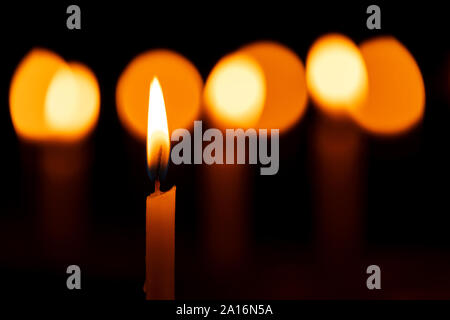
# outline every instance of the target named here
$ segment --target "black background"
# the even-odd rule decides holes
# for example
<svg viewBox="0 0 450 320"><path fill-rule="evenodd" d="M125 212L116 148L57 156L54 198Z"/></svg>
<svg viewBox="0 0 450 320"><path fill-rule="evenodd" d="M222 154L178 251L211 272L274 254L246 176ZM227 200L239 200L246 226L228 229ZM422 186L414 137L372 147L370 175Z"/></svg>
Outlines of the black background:
<svg viewBox="0 0 450 320"><path fill-rule="evenodd" d="M331 32L343 32L357 43L380 34L393 35L407 47L415 58L423 74L427 96L425 117L419 126L407 135L387 140L364 135L364 186L361 230L363 253L360 258L337 267L330 263L318 262L314 248L316 233L312 187L310 139L317 113L310 104L307 113L300 123L281 139L279 173L274 176L258 176L258 167L250 168L253 188L247 191L252 202L250 208L251 256L235 266L232 273L211 271L203 253L201 204L204 200L198 166L171 167L167 184L177 184L177 243L176 290L178 298L239 298L262 299L333 298L450 298L450 252L448 187L450 158L447 151L450 115L449 102L449 49L446 17L442 2L425 2L417 6L410 2L382 3L382 31L371 31L366 28L366 8L370 3L328 3L278 1L271 4L235 2L184 3L156 1L95 2L80 1L82 29L78 31L66 29L68 2L2 4L0 21L2 50L0 82L0 139L1 143L0 250L1 293L5 295L115 297L143 299L145 236L145 197L153 190L145 172L145 146L129 136L118 120L115 105L115 87L120 74L131 59L143 51L154 48L167 48L177 51L194 63L204 79L222 56L256 40L275 40L291 48L304 61L309 47L319 35ZM14 70L26 53L34 47L48 48L68 60L79 61L89 66L97 76L101 92L101 112L97 127L84 147L88 159L82 216L88 227L74 230L68 237L76 242L83 237L85 245L65 248L66 254L58 259L48 259L48 248L42 248L34 195L41 182L36 170L39 152L38 147L20 142L14 131L9 114L8 90ZM370 264L380 264L383 274L383 291L371 292L365 288L365 268ZM82 291L67 291L65 268L70 264L79 264L82 270ZM342 279L341 268L352 274L348 281Z"/></svg>

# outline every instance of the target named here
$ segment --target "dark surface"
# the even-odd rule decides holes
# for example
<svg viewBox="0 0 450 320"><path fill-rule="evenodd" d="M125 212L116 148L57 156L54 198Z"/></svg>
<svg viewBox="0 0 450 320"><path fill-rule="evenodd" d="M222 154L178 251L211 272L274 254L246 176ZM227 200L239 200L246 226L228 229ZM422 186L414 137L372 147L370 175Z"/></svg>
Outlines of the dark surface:
<svg viewBox="0 0 450 320"><path fill-rule="evenodd" d="M202 166L170 167L167 185L177 184L177 240L176 289L178 298L271 298L275 299L322 298L450 298L450 203L448 199L450 160L448 149L450 112L448 97L450 87L446 80L449 55L448 28L442 2L382 4L382 31L369 31L365 26L367 4L302 4L280 1L268 5L261 2L253 6L227 2L202 4L126 1L118 4L81 2L82 31L68 31L65 25L67 3L2 4L0 21L2 48L0 87L1 192L0 197L0 294L5 295L73 296L143 298L145 235L145 198L152 188L145 171L145 146L128 135L118 121L115 106L115 84L127 63L137 54L152 48L168 48L178 51L194 63L204 79L220 57L250 42L268 39L288 45L304 61L309 47L318 36L330 32L343 32L358 42L379 34L396 36L413 54L424 76L427 98L426 113L422 124L406 136L394 139L384 140L362 135L364 150L362 161L361 223L357 226L359 250L351 259L344 258L347 251L327 252L327 247L317 250L316 239L321 236L315 218L313 159L311 155L311 139L318 117L311 104L302 122L281 138L279 173L275 176L258 176L259 167L249 167L247 248L244 257L218 269L205 252L203 205L208 200L202 190ZM13 129L8 110L8 93L11 77L18 63L29 50L36 46L51 49L67 59L83 62L96 73L101 88L101 112L97 128L86 144L80 147L81 160L66 165L79 167L81 179L58 181L54 187L40 174L42 148L20 142ZM383 273L381 293L365 290L365 268L370 264L380 264ZM82 290L78 292L67 291L65 268L70 264L79 264L82 270ZM50 190L46 197L58 199L51 212L61 212L61 217L47 218L41 190ZM53 220L61 234L49 235L45 230L49 218Z"/></svg>

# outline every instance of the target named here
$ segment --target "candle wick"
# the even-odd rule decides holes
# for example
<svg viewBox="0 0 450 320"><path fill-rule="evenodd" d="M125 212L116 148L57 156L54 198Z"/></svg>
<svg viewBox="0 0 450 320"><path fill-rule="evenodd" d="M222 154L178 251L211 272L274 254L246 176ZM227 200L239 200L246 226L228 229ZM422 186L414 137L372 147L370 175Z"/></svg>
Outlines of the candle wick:
<svg viewBox="0 0 450 320"><path fill-rule="evenodd" d="M162 147L161 146L158 151L158 157L156 171L155 188L155 192L159 192L160 190L160 185L159 176L161 168L162 149Z"/></svg>

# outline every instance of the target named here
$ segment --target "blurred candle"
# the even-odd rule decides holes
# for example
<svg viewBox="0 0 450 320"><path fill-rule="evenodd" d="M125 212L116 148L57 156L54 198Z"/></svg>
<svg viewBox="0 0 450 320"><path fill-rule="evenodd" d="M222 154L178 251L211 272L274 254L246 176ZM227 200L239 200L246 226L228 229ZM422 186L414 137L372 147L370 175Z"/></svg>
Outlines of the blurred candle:
<svg viewBox="0 0 450 320"><path fill-rule="evenodd" d="M360 106L366 99L368 87L367 72L363 58L357 46L347 37L337 34L330 34L320 38L313 44L308 53L306 64L306 77L308 89L319 112L315 121L311 144L314 199L318 253L325 263L337 266L347 259L356 257L361 241L360 235L362 226L360 183L361 176L360 171L362 146L360 132L349 119L349 113Z"/></svg>
<svg viewBox="0 0 450 320"><path fill-rule="evenodd" d="M38 209L44 215L38 222L40 236L44 246L44 253L40 255L59 259L77 256L81 254L80 246L82 245L85 226L83 218L86 213L85 201L88 191L86 175L89 161L89 143L87 138L97 123L100 97L96 78L88 68L79 63L67 63L59 56L47 50L41 49L34 49L21 61L13 76L10 89L10 111L13 124L24 148L37 148L37 168L23 168L27 170L36 170L38 179L34 189Z"/></svg>
<svg viewBox="0 0 450 320"><path fill-rule="evenodd" d="M204 166L202 172L203 215L202 219L207 262L209 270L224 275L231 276L248 256L249 236L249 204L252 198L250 192L251 171L247 165L227 164L223 160L218 163ZM246 129L256 125L263 110L266 89L263 71L257 62L251 57L244 54L236 53L224 57L215 66L208 77L205 85L204 98L208 120L212 126L224 130L228 128L241 128Z"/></svg>
<svg viewBox="0 0 450 320"><path fill-rule="evenodd" d="M362 131L357 126L373 135L389 138L405 133L419 123L423 116L425 105L425 89L420 71L413 57L401 43L392 37L379 37L363 42L358 49L349 39L339 35L330 35L320 38L308 53L307 70L308 87L317 105L323 113L318 119L313 137L314 172L318 226L318 244L328 260L341 261L345 258L356 258L363 241L362 235L363 223L362 208L365 189L361 182L365 172L363 165L364 144Z"/></svg>
<svg viewBox="0 0 450 320"><path fill-rule="evenodd" d="M212 70L205 85L204 100L210 125L222 128L241 128L270 129L279 129L281 133L287 132L299 122L305 112L307 104L306 82L303 63L294 52L281 44L270 41L262 41L246 45L221 59ZM205 241L209 259L219 272L227 270L232 273L249 255L248 251L251 241L250 215L253 198L251 181L253 172L248 165L213 164L203 168L203 186L207 201L204 201Z"/></svg>
<svg viewBox="0 0 450 320"><path fill-rule="evenodd" d="M150 179L155 182L155 191L147 197L146 214L146 279L144 289L146 293L146 299L157 300L174 300L175 254L175 200L176 190L175 186L166 192L161 193L159 179L164 176L169 161L170 143L164 99L161 87L157 78L154 78L150 86L148 109L147 152L147 162Z"/></svg>

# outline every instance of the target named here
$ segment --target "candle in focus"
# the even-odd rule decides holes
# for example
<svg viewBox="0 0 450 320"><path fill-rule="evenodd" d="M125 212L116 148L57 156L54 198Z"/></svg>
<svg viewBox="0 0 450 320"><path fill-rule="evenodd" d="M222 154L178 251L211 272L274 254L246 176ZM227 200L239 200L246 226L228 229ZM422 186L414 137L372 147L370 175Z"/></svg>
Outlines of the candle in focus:
<svg viewBox="0 0 450 320"><path fill-rule="evenodd" d="M175 51L163 49L152 49L136 56L129 62L118 79L116 90L116 109L119 120L126 133L123 137L125 150L131 156L127 157L128 168L123 168L132 179L139 180L143 178L142 169L145 165L144 146L147 136L147 123L149 88L152 81L156 76L164 92L164 102L170 136L174 130L180 128L191 129L195 120L199 119L200 114L203 83L202 77L193 63L183 56ZM135 188L140 188L137 184Z"/></svg>
<svg viewBox="0 0 450 320"><path fill-rule="evenodd" d="M175 204L176 186L172 187L168 192L161 192L159 179L164 176L168 164L170 151L170 143L165 105L161 87L156 76L150 85L147 133L147 162L150 179L155 182L155 191L147 197L146 206L146 278L144 288L147 300L174 300L175 252Z"/></svg>

